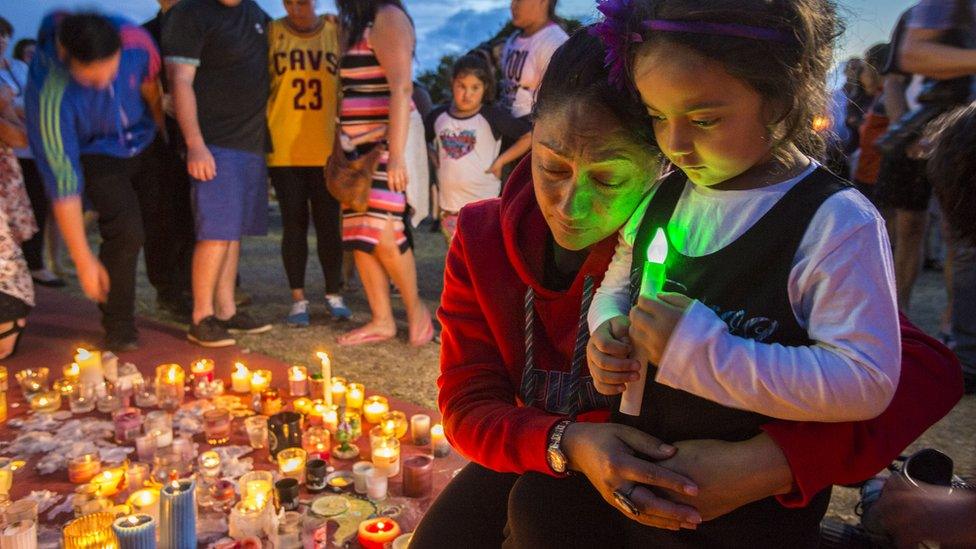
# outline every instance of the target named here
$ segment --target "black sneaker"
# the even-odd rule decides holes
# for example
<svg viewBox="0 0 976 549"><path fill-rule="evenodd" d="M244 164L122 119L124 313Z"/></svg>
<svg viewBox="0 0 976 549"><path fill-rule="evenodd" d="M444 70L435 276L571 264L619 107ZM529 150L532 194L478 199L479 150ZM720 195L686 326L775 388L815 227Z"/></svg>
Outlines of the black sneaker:
<svg viewBox="0 0 976 549"><path fill-rule="evenodd" d="M200 321L198 324L191 324L187 334L188 340L201 346L213 348L230 346L236 343L235 339L229 335L228 331L221 322L214 316L209 316Z"/></svg>
<svg viewBox="0 0 976 549"><path fill-rule="evenodd" d="M137 333L133 330L126 330L107 333L105 337L103 345L105 349L114 353L127 352L133 351L139 349Z"/></svg>
<svg viewBox="0 0 976 549"><path fill-rule="evenodd" d="M238 312L233 316L227 320L216 319L228 332L238 334L260 334L271 330L273 326L269 323L262 323L254 319L246 312Z"/></svg>

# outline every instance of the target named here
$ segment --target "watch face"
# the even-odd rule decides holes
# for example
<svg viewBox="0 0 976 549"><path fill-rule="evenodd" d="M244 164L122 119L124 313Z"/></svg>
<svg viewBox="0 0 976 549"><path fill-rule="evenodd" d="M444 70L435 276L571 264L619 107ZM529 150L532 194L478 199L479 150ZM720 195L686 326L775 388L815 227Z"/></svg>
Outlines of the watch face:
<svg viewBox="0 0 976 549"><path fill-rule="evenodd" d="M548 460L551 467L556 473L564 473L566 469L566 461L564 455L558 450L551 447L548 451Z"/></svg>

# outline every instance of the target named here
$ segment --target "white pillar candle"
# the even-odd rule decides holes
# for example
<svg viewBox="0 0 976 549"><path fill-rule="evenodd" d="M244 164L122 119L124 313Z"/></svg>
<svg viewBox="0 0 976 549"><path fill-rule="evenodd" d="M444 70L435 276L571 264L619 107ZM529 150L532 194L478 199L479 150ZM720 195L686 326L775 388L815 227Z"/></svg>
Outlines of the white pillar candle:
<svg viewBox="0 0 976 549"><path fill-rule="evenodd" d="M232 391L238 393L248 393L251 389L250 383L251 375L249 370L242 362L237 362L235 365L235 371L231 374L232 384Z"/></svg>
<svg viewBox="0 0 976 549"><path fill-rule="evenodd" d="M367 477L373 469L372 462L360 461L354 464L352 469L354 480L354 489L357 494L367 494Z"/></svg>
<svg viewBox="0 0 976 549"><path fill-rule="evenodd" d="M104 375L102 366L101 353L98 351L89 351L79 347L74 358L74 362L78 364L79 370L79 381L83 383L89 383L95 386L104 382Z"/></svg>
<svg viewBox="0 0 976 549"><path fill-rule="evenodd" d="M431 429L431 442L433 453L435 457L445 457L450 453L451 449L450 445L446 438L442 424L436 424Z"/></svg>
<svg viewBox="0 0 976 549"><path fill-rule="evenodd" d="M387 495L388 479L386 472L380 469L373 467L369 472L366 479L367 485L367 496L370 500L377 501L381 501L385 499Z"/></svg>
<svg viewBox="0 0 976 549"><path fill-rule="evenodd" d="M28 518L11 523L4 527L0 533L0 549L37 549L38 545L37 534L37 522Z"/></svg>

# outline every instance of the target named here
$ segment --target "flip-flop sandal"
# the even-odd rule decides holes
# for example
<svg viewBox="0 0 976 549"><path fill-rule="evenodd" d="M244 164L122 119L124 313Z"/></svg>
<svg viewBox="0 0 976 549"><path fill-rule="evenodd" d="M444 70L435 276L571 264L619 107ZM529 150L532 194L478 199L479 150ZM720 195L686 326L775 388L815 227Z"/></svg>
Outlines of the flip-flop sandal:
<svg viewBox="0 0 976 549"><path fill-rule="evenodd" d="M26 321L24 325L18 324L18 320L13 320L13 327L4 332L0 333L0 340L2 340L13 335L16 335L15 343L11 351L3 360L6 360L14 357L17 352L21 340L21 336L26 327Z"/></svg>
<svg viewBox="0 0 976 549"><path fill-rule="evenodd" d="M430 319L428 326L423 335L419 339L410 341L410 345L414 347L420 347L432 342L436 335L434 324L432 319Z"/></svg>
<svg viewBox="0 0 976 549"><path fill-rule="evenodd" d="M367 333L360 336L345 338L346 334L340 337L337 343L341 346L354 346L366 344L376 343L392 339L396 336L394 335L387 335L376 333Z"/></svg>

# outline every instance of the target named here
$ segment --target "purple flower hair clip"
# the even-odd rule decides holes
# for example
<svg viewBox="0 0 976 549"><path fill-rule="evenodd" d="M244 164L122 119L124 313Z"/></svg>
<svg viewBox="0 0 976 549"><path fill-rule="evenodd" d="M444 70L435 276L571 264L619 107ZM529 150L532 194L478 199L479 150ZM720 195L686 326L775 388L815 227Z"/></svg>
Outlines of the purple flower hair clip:
<svg viewBox="0 0 976 549"><path fill-rule="evenodd" d="M632 8L632 0L598 0L596 9L604 15L604 20L592 25L589 30L590 34L600 39L606 49L604 62L609 74L609 82L620 89L624 89L627 83L627 65L631 44L644 42L641 34L633 31L629 28L629 19Z"/></svg>

